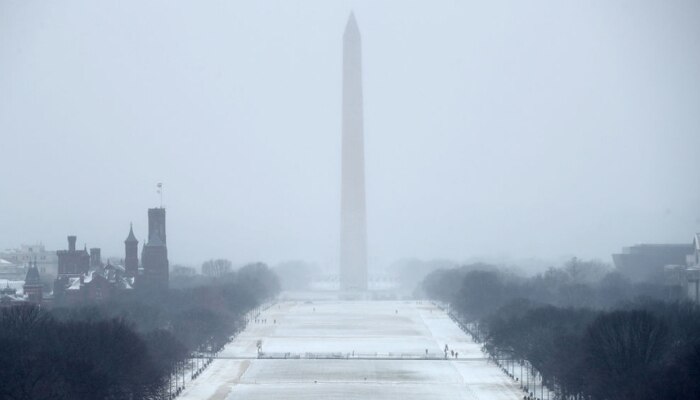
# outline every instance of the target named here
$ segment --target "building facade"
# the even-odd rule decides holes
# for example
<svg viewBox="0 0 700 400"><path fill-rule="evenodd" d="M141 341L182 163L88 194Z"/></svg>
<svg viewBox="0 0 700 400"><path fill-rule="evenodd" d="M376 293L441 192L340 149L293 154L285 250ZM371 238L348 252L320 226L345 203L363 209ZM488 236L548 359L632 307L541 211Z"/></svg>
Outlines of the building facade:
<svg viewBox="0 0 700 400"><path fill-rule="evenodd" d="M634 282L651 281L663 279L664 273L664 267L668 265L686 265L688 256L693 254L694 249L692 244L640 244L633 246L624 248L622 252L612 256L615 265L619 272Z"/></svg>

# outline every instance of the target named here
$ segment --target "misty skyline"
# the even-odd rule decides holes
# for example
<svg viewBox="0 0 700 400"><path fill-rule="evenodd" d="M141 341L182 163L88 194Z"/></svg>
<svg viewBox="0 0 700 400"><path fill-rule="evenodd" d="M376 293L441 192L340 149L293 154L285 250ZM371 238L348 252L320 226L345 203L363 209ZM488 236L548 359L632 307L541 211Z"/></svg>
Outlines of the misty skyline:
<svg viewBox="0 0 700 400"><path fill-rule="evenodd" d="M689 242L700 226L700 128L700 5L696 2L593 2L585 4L553 2L480 4L469 2L344 1L208 2L4 2L0 3L0 139L3 167L0 177L0 249L41 241L52 249L66 248L66 235L78 235L78 246L101 247L104 256L122 256L130 221L141 244L147 237L147 208L159 205L156 183L163 181L171 263L198 263L212 257L228 257L236 263L304 259L334 269L339 259L342 32L352 9L362 32L368 251L370 268L383 267L402 257L445 258L460 261L474 257L557 258L564 256L597 257L609 262L612 251L640 242Z"/></svg>

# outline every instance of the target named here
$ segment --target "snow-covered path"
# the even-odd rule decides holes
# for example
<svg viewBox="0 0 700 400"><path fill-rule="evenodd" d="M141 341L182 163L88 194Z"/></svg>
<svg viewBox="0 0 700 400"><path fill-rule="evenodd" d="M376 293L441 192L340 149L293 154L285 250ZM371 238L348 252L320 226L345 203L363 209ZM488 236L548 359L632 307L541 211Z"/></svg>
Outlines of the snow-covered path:
<svg viewBox="0 0 700 400"><path fill-rule="evenodd" d="M289 301L276 304L258 317L267 323L253 323L220 353L221 357L253 357L257 355L256 343L260 339L265 353L331 353L399 356L403 354L441 354L445 345L459 353L459 359L447 360L311 359L217 359L180 395L181 399L398 399L402 400L435 399L521 399L523 395L518 386L496 367L485 360L478 346L454 324L444 312L427 302L403 301Z"/></svg>

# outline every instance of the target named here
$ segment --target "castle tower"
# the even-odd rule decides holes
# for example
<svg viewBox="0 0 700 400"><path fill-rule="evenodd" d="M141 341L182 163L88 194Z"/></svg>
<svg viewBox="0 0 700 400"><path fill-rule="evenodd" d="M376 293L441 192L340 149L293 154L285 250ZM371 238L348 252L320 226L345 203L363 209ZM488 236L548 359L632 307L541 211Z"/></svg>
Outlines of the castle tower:
<svg viewBox="0 0 700 400"><path fill-rule="evenodd" d="M125 257L124 264L126 275L131 277L135 277L138 273L138 266L139 262L138 257L138 241L135 236L133 230L133 225L131 225L129 234L125 241Z"/></svg>
<svg viewBox="0 0 700 400"><path fill-rule="evenodd" d="M101 249L99 248L91 248L89 253L90 255L90 268L93 270L98 270L103 266L101 258Z"/></svg>
<svg viewBox="0 0 700 400"><path fill-rule="evenodd" d="M361 62L361 38L354 14L350 14L343 37L343 76L342 99L342 162L341 207L340 284L341 290L367 290L367 255L364 158L362 77Z"/></svg>
<svg viewBox="0 0 700 400"><path fill-rule="evenodd" d="M148 210L148 216L149 228L148 241L149 243L159 241L163 243L163 245L167 245L166 234L165 213L165 209L161 207L162 208L152 208Z"/></svg>
<svg viewBox="0 0 700 400"><path fill-rule="evenodd" d="M23 286L23 290L29 301L35 304L41 304L43 297L43 285L41 282L37 265L36 261L30 263L25 279L25 282Z"/></svg>
<svg viewBox="0 0 700 400"><path fill-rule="evenodd" d="M66 289L70 283L70 279L79 277L87 273L90 269L90 255L85 249L81 250L76 250L76 243L77 237L73 235L68 236L68 250L58 250L56 253L58 260L58 273L55 281L53 290L55 302L59 304L63 302Z"/></svg>
<svg viewBox="0 0 700 400"><path fill-rule="evenodd" d="M76 243L77 237L71 234L68 238L68 250L61 250L57 251L58 263L58 276L59 278L64 275L71 276L78 276L87 273L90 268L90 254L85 250L76 250Z"/></svg>
<svg viewBox="0 0 700 400"><path fill-rule="evenodd" d="M148 242L143 246L142 253L142 259L143 273L139 278L137 285L142 289L149 291L163 292L169 288L169 265L167 253L165 226L165 208L153 208L148 210L149 224L149 233Z"/></svg>

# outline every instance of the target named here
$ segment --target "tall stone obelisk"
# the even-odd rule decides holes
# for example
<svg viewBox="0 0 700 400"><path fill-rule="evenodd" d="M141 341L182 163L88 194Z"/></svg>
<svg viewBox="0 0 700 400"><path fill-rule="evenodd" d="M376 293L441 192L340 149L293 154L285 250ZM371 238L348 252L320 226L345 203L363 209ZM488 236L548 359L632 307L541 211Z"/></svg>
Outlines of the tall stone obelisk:
<svg viewBox="0 0 700 400"><path fill-rule="evenodd" d="M341 198L341 239L340 270L340 289L348 291L361 291L367 289L367 255L364 156L363 121L363 105L361 59L361 37L354 15L351 14L346 26L343 39L343 77L342 100L342 175Z"/></svg>

